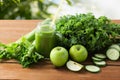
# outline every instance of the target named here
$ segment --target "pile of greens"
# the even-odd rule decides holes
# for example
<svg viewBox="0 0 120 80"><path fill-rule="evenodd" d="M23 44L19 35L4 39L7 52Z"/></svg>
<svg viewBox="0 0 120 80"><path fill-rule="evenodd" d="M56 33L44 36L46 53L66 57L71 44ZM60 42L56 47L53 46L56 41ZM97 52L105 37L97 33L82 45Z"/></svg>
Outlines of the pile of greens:
<svg viewBox="0 0 120 80"><path fill-rule="evenodd" d="M0 43L0 57L1 61L3 59L15 59L24 67L29 67L30 65L30 64L38 62L40 59L44 58L44 57L35 51L35 46L25 38L23 36L20 41L19 39L19 42L17 42L11 43L7 45Z"/></svg>
<svg viewBox="0 0 120 80"><path fill-rule="evenodd" d="M1 61L5 59L9 60L10 59L14 59L18 61L23 67L29 67L31 64L36 63L40 60L44 58L44 56L43 56L39 53L36 51L35 46L35 33L38 28L37 26L36 28L32 30L32 31L27 34L23 36L15 42L8 44L6 44L0 43L0 59ZM48 19L44 20L41 24L41 25L44 24L49 24L51 21L51 19Z"/></svg>
<svg viewBox="0 0 120 80"><path fill-rule="evenodd" d="M59 41L55 43L55 45L64 47L68 49L73 45L76 44L81 44L85 46L89 52L90 53L94 53L92 52L103 50L108 46L109 46L114 43L119 43L120 41L119 36L120 38L120 24L111 23L113 22L107 18L108 17L102 16L98 18L94 18L96 17L92 14L90 13L86 14L82 14L70 15L64 16L56 20L55 25L56 23L56 33L55 38L56 36L56 41ZM35 32L37 28L35 28L35 29L15 42L8 44L6 44L0 43L0 60L7 59L14 59L18 61L24 67L28 67L32 64L35 63L44 58L41 54L36 52L35 47L34 41L35 39ZM40 24L49 24L51 23L51 19L48 19L44 21Z"/></svg>
<svg viewBox="0 0 120 80"><path fill-rule="evenodd" d="M23 67L29 67L31 64L36 63L40 60L44 58L44 56L43 56L35 50L35 32L37 28L37 26L35 29L30 32L19 39L15 42L8 44L6 44L0 43L0 60L4 60L5 59L9 60L10 59L14 59L18 61ZM48 20L46 20L42 23L40 24L46 24L50 21Z"/></svg>
<svg viewBox="0 0 120 80"><path fill-rule="evenodd" d="M120 33L120 24L111 23L113 22L107 18L108 17L102 16L98 18L95 18L95 16L93 14L89 13L86 14L82 14L70 15L60 17L56 22L56 31L61 34L59 36L63 37L60 40L61 43L58 45L66 47L68 50L72 45L77 44L81 44L85 46L89 52L90 53L94 53L96 51L104 50L105 48L106 47L114 43L120 42L120 39L115 38L118 37L119 37Z"/></svg>

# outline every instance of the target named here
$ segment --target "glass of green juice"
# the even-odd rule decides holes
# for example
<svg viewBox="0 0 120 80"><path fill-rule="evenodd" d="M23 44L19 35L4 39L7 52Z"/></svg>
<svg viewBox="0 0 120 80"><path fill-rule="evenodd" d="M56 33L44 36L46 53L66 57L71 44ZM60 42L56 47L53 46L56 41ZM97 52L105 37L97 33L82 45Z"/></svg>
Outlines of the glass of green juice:
<svg viewBox="0 0 120 80"><path fill-rule="evenodd" d="M50 52L52 49L53 48L55 47L55 26L51 26L50 24L40 24L40 22L37 26L37 29L35 35L35 47L37 52L41 54L46 58L49 58Z"/></svg>

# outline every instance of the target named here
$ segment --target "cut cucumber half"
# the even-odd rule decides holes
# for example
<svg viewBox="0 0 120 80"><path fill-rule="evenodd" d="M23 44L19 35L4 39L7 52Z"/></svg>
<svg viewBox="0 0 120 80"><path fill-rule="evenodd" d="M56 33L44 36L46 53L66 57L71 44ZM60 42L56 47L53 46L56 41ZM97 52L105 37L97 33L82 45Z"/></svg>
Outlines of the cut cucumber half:
<svg viewBox="0 0 120 80"><path fill-rule="evenodd" d="M106 53L106 54L108 58L109 59L114 61L119 59L120 55L119 51L115 49L108 49Z"/></svg>
<svg viewBox="0 0 120 80"><path fill-rule="evenodd" d="M99 61L101 62L95 61L94 60L94 64L98 66L106 66L106 62L104 61Z"/></svg>
<svg viewBox="0 0 120 80"><path fill-rule="evenodd" d="M104 60L96 57L92 57L92 60L95 61L101 61Z"/></svg>
<svg viewBox="0 0 120 80"><path fill-rule="evenodd" d="M86 70L93 73L100 72L100 68L98 66L92 65L86 65L85 68Z"/></svg>
<svg viewBox="0 0 120 80"><path fill-rule="evenodd" d="M117 50L120 52L120 48L118 44L114 44L109 47Z"/></svg>
<svg viewBox="0 0 120 80"><path fill-rule="evenodd" d="M97 58L104 59L106 58L106 55L98 53L98 54L93 55Z"/></svg>
<svg viewBox="0 0 120 80"><path fill-rule="evenodd" d="M80 71L83 67L83 65L78 63L71 60L69 60L66 64L67 68L72 71Z"/></svg>

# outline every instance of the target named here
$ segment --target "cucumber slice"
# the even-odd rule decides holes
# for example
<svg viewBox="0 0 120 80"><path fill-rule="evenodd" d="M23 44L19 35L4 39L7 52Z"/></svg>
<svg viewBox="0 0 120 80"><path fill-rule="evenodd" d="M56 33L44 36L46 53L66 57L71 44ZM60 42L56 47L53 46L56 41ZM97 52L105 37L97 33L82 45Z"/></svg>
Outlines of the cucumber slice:
<svg viewBox="0 0 120 80"><path fill-rule="evenodd" d="M92 57L93 61L101 61L104 60L96 57Z"/></svg>
<svg viewBox="0 0 120 80"><path fill-rule="evenodd" d="M97 58L101 59L105 59L106 57L106 55L98 53L98 54L93 55Z"/></svg>
<svg viewBox="0 0 120 80"><path fill-rule="evenodd" d="M120 52L120 48L118 44L114 44L109 47L117 50Z"/></svg>
<svg viewBox="0 0 120 80"><path fill-rule="evenodd" d="M85 68L86 70L93 73L100 72L100 68L98 66L92 65L86 65Z"/></svg>
<svg viewBox="0 0 120 80"><path fill-rule="evenodd" d="M106 62L104 61L99 61L101 62L95 61L94 60L94 64L98 66L106 66Z"/></svg>
<svg viewBox="0 0 120 80"><path fill-rule="evenodd" d="M119 59L120 55L119 51L115 49L108 49L106 53L106 54L108 58L109 59L114 61Z"/></svg>
<svg viewBox="0 0 120 80"><path fill-rule="evenodd" d="M80 71L83 67L84 66L76 62L69 60L66 65L69 70L74 71Z"/></svg>

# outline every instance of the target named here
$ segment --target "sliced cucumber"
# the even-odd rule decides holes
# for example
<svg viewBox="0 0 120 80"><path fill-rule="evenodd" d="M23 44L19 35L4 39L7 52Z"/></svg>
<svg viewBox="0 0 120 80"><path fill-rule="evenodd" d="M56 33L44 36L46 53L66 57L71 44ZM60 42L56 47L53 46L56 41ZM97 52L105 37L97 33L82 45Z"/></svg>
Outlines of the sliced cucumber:
<svg viewBox="0 0 120 80"><path fill-rule="evenodd" d="M93 61L101 61L104 60L96 57L92 57Z"/></svg>
<svg viewBox="0 0 120 80"><path fill-rule="evenodd" d="M105 59L106 57L106 55L98 53L98 54L93 55L97 58L101 59Z"/></svg>
<svg viewBox="0 0 120 80"><path fill-rule="evenodd" d="M73 61L69 60L66 65L69 70L74 71L80 71L83 67L83 65Z"/></svg>
<svg viewBox="0 0 120 80"><path fill-rule="evenodd" d="M108 49L106 53L106 54L109 59L115 61L113 60L118 60L120 56L120 54L118 50L114 49Z"/></svg>
<svg viewBox="0 0 120 80"><path fill-rule="evenodd" d="M98 66L92 65L86 65L85 68L87 71L95 73L98 72L100 72L100 68Z"/></svg>
<svg viewBox="0 0 120 80"><path fill-rule="evenodd" d="M94 64L98 66L106 66L106 62L104 61L99 61L101 62L95 61L94 60Z"/></svg>
<svg viewBox="0 0 120 80"><path fill-rule="evenodd" d="M120 52L120 46L118 44L114 44L109 47L117 50Z"/></svg>

